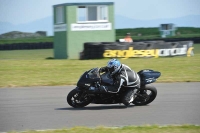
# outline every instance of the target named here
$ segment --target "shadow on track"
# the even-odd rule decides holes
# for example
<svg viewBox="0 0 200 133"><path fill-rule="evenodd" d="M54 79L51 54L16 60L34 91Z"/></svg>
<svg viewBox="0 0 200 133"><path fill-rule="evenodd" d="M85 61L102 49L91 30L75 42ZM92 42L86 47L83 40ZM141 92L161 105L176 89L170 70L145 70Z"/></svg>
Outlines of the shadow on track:
<svg viewBox="0 0 200 133"><path fill-rule="evenodd" d="M55 108L55 110L68 110L72 111L81 110L103 110L118 109L125 109L134 107L134 105L130 105L127 107L123 105L115 105L113 106L89 106L81 108L75 108L71 107L63 108Z"/></svg>

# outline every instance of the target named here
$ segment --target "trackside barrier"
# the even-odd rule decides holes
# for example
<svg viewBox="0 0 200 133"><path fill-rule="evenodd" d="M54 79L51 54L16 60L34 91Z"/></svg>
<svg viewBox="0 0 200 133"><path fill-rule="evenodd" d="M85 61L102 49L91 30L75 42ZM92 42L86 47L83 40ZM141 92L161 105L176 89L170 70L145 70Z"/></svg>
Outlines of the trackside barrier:
<svg viewBox="0 0 200 133"><path fill-rule="evenodd" d="M35 49L52 49L53 47L53 42L46 42L42 43L23 43L7 44L0 44L0 50L18 50ZM147 46L149 46L157 44L155 43L171 42L177 42L184 43L188 42L188 40L192 41L194 43L200 43L200 37L192 37L190 38L167 38L160 40L162 39L150 39L146 40L144 39L138 40L134 40L134 43L138 42L139 43L149 43L152 44ZM117 39L117 42L99 42L102 44L115 44L119 41ZM137 47L139 47L138 45Z"/></svg>
<svg viewBox="0 0 200 133"><path fill-rule="evenodd" d="M53 43L51 42L42 42L40 43L23 43L9 44L0 44L0 50L23 50L38 49L52 49L53 47Z"/></svg>
<svg viewBox="0 0 200 133"><path fill-rule="evenodd" d="M131 43L119 42L104 42L94 43L88 42L84 43L84 50L80 59L91 59L110 58L124 58L124 59L136 57L155 57L176 56L192 56L194 55L193 50L193 42L191 41L170 42L159 41L148 41L144 42L135 42Z"/></svg>

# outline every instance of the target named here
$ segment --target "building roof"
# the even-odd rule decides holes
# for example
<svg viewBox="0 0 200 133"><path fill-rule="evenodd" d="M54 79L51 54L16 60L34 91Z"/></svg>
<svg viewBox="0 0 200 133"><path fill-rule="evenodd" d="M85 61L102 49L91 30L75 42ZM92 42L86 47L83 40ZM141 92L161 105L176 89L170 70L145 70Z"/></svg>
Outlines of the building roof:
<svg viewBox="0 0 200 133"><path fill-rule="evenodd" d="M65 3L61 4L53 5L54 7L57 6L80 6L93 5L112 5L115 3L113 2L88 2L86 3Z"/></svg>

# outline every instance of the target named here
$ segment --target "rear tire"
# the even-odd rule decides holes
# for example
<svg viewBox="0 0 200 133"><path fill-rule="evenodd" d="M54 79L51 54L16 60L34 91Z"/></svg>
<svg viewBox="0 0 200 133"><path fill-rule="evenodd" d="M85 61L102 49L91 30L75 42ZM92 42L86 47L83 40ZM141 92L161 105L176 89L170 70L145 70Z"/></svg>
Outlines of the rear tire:
<svg viewBox="0 0 200 133"><path fill-rule="evenodd" d="M154 86L150 85L146 85L144 89L140 90L140 92L137 96L136 98L132 103L138 106L146 105L150 103L156 98L157 94L157 90ZM150 91L150 94L147 93L147 91Z"/></svg>
<svg viewBox="0 0 200 133"><path fill-rule="evenodd" d="M86 106L92 102L92 98L90 96L89 97L87 93L83 94L83 91L77 90L79 89L74 89L68 94L67 99L67 101L69 105L75 108L81 108Z"/></svg>

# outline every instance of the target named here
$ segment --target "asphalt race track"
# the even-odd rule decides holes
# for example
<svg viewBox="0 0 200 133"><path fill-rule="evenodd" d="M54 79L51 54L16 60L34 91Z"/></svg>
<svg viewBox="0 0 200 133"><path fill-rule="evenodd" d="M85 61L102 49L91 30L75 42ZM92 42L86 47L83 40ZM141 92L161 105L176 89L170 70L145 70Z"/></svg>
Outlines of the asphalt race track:
<svg viewBox="0 0 200 133"><path fill-rule="evenodd" d="M158 95L154 102L146 106L133 106L133 105L128 108L124 108L124 105L117 105L119 104L111 105L99 105L91 104L84 108L80 109L75 109L69 106L66 101L66 97L69 91L74 88L74 86L44 87L34 87L12 88L5 88L0 89L0 132L15 131L33 130L54 129L71 127L76 126L86 126L93 127L102 125L109 126L141 125L150 124L157 124L161 125L170 124L193 124L200 125L200 82L196 82L194 83L158 83L152 84L158 88Z"/></svg>

